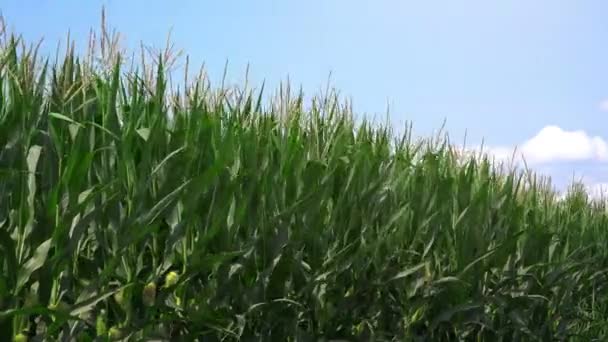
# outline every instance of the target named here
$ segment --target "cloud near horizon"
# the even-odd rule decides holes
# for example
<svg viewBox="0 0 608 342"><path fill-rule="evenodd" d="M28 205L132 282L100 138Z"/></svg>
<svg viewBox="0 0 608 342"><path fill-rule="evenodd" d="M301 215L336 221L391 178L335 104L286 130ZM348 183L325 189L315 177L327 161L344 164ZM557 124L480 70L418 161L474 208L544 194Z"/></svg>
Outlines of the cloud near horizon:
<svg viewBox="0 0 608 342"><path fill-rule="evenodd" d="M510 147L500 146L484 148L485 151L499 161L509 161L514 155L516 164L524 159L529 165L535 165L560 162L608 162L608 142L600 136L592 136L581 130L568 131L554 125L550 125L543 128L533 137L524 142L520 146Z"/></svg>
<svg viewBox="0 0 608 342"><path fill-rule="evenodd" d="M572 181L582 181L591 198L608 198L608 176L606 172L608 165L608 140L598 136L593 136L582 130L565 130L555 125L548 125L541 129L536 135L516 146L489 146L483 148L483 152L494 158L498 162L502 162L516 166L520 166L525 162L532 170L551 177L553 184L558 186L560 192L567 190ZM573 177L574 174L585 175L581 178ZM479 148L474 148L473 151L479 151Z"/></svg>
<svg viewBox="0 0 608 342"><path fill-rule="evenodd" d="M590 197L595 198L604 198L602 199L608 198L608 183L598 183L591 185L587 186L587 191L590 196Z"/></svg>

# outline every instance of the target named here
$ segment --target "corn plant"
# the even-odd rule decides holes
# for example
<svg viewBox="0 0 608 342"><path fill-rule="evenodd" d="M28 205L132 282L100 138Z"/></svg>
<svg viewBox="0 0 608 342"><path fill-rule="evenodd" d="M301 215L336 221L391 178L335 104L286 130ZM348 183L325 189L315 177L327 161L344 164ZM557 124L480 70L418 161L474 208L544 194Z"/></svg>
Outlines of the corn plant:
<svg viewBox="0 0 608 342"><path fill-rule="evenodd" d="M171 86L170 54L160 52L151 63L130 63L102 30L101 51L81 58L72 44L55 62L38 55L38 50L13 35L2 39L0 60L0 340L140 340L147 339L201 341L251 340L276 341L343 340L356 341L493 341L604 340L608 337L607 314L608 219L605 203L592 200L576 185L565 199L559 199L546 180L528 171L501 168L485 155L463 156L443 135L415 141L410 130L398 136L389 127L354 118L351 105L331 91L310 100L284 86L268 104L261 90L225 86L214 89L203 73L178 87Z"/></svg>

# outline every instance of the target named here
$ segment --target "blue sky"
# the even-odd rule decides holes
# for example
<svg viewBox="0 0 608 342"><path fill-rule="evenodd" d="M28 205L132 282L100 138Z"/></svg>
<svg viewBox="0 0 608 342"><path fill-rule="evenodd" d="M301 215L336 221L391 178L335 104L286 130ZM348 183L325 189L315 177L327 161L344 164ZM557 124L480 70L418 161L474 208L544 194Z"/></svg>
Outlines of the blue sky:
<svg viewBox="0 0 608 342"><path fill-rule="evenodd" d="M584 177L589 185L608 183L608 101L608 19L608 1L511 0L507 1L405 1L311 0L303 2L274 0L240 1L162 1L158 0L102 1L3 0L0 8L10 27L32 41L44 37L47 51L54 51L56 42L64 38L68 28L77 43L84 45L90 28L99 26L101 5L105 5L109 24L121 32L128 46L136 46L141 42L162 46L170 29L176 46L185 50L196 64L205 63L213 78L218 80L228 59L231 78L240 81L249 62L251 79L258 84L265 79L272 86L289 76L294 85L301 85L308 94L323 88L331 71L331 84L353 100L355 110L362 113L383 115L389 102L392 123L399 127L407 120L413 122L416 131L426 135L439 128L445 119L452 138L461 139L466 129L469 142L478 143L483 137L492 150L500 154L516 145L525 147L523 151L537 169L551 175L560 187L571 179L573 172Z"/></svg>

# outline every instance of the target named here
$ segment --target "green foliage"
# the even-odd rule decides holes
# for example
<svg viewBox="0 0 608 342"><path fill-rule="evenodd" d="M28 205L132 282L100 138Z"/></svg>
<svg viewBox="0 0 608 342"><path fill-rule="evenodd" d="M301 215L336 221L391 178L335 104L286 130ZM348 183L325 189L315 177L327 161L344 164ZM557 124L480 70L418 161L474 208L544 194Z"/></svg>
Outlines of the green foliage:
<svg viewBox="0 0 608 342"><path fill-rule="evenodd" d="M115 339L311 341L316 340L518 341L523 340L606 340L608 310L606 281L608 216L604 204L591 201L579 190L560 201L544 182L530 174L500 169L484 156L463 157L442 138L413 142L409 131L398 137L385 127L355 121L349 106L341 103L335 94L315 98L306 109L302 95L292 96L287 88L265 109L261 92L228 88L213 90L204 76L196 78L177 91L169 90L166 54L160 54L154 69L148 63L141 73L125 69L119 53L102 50L103 64L77 58L72 46L55 65L39 59L35 49L26 49L17 38L8 38L0 51L0 341L39 336L54 340L78 337L82 340Z"/></svg>

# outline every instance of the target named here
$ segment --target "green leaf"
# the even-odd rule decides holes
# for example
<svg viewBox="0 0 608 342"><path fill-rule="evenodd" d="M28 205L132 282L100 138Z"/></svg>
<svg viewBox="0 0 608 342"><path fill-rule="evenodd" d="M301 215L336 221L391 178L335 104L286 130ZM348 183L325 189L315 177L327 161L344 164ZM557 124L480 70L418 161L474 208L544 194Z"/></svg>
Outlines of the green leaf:
<svg viewBox="0 0 608 342"><path fill-rule="evenodd" d="M36 182L36 171L41 151L41 146L34 145L29 148L27 157L28 177L27 210L27 221L22 236L20 236L21 241L20 260L22 255L24 239L27 238L33 229L35 213L35 198L37 189Z"/></svg>
<svg viewBox="0 0 608 342"><path fill-rule="evenodd" d="M133 285L134 284L129 284L104 292L100 294L94 294L85 298L80 300L80 301L73 305L69 312L70 316L76 316L80 315L89 311L98 303L120 291L121 291Z"/></svg>
<svg viewBox="0 0 608 342"><path fill-rule="evenodd" d="M190 181L186 181L174 190L168 194L160 200L151 208L144 214L140 216L135 221L145 226L151 224L159 215L176 201L178 197L181 193L190 183Z"/></svg>
<svg viewBox="0 0 608 342"><path fill-rule="evenodd" d="M410 268L404 270L400 272L389 280L389 281L393 281L405 278L419 271L424 268L427 264L427 262L424 262Z"/></svg>
<svg viewBox="0 0 608 342"><path fill-rule="evenodd" d="M431 324L431 329L435 329L440 323L445 322L453 322L454 316L461 314L467 314L476 313L480 315L483 314L483 305L477 304L464 304L449 308L439 313L433 320ZM470 319L470 321L474 321L477 319Z"/></svg>
<svg viewBox="0 0 608 342"><path fill-rule="evenodd" d="M136 131L141 138L145 141L147 142L149 138L151 132L149 128L139 128L141 129L137 129Z"/></svg>
<svg viewBox="0 0 608 342"><path fill-rule="evenodd" d="M181 147L176 150L168 154L154 169L151 174L151 175L155 175L162 167L165 163L166 163L172 158L185 149L185 147Z"/></svg>
<svg viewBox="0 0 608 342"><path fill-rule="evenodd" d="M50 112L49 115L50 117L67 122L71 124L75 125L79 127L85 127L82 124L77 122L71 118L59 113L54 112Z"/></svg>
<svg viewBox="0 0 608 342"><path fill-rule="evenodd" d="M231 229L234 223L235 214L236 206L236 198L237 197L233 196L230 202L231 202L230 205L228 212L227 219L227 228L230 229Z"/></svg>
<svg viewBox="0 0 608 342"><path fill-rule="evenodd" d="M42 267L45 263L47 259L48 252L51 246L52 239L48 239L38 246L33 255L21 268L18 273L17 277L16 294L26 284L30 277L32 273Z"/></svg>

